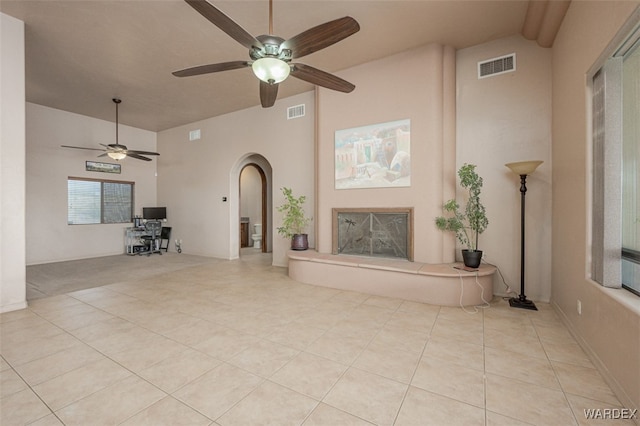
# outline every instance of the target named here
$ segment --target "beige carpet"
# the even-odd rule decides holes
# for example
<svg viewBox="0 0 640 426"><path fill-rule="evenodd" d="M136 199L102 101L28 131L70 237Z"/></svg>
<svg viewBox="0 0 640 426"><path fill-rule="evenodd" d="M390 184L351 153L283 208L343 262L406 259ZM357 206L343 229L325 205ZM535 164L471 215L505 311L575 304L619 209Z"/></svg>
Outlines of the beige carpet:
<svg viewBox="0 0 640 426"><path fill-rule="evenodd" d="M120 255L78 260L27 266L26 270L27 286L27 301L115 283L131 281L205 264L229 261L214 258L168 252L161 255L155 254L148 256L144 255L140 256ZM257 262L270 264L272 254L263 254L256 250L251 248L242 250L240 262Z"/></svg>

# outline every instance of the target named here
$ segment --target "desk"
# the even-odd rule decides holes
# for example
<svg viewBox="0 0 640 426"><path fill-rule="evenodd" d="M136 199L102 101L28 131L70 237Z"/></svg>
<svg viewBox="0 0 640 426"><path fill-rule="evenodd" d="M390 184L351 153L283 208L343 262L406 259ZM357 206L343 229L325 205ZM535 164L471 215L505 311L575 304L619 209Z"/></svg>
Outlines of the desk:
<svg viewBox="0 0 640 426"><path fill-rule="evenodd" d="M131 255L136 255L141 253L145 253L149 251L149 246L143 241L141 237L151 235L144 227L126 227L125 230L125 253Z"/></svg>

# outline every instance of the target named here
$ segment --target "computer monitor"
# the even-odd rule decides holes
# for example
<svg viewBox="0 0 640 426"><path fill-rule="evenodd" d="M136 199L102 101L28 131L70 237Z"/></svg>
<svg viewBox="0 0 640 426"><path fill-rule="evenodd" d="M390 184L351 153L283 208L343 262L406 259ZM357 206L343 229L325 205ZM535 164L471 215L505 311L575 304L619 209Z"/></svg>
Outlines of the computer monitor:
<svg viewBox="0 0 640 426"><path fill-rule="evenodd" d="M167 218L166 207L143 207L143 219L150 220L163 220Z"/></svg>

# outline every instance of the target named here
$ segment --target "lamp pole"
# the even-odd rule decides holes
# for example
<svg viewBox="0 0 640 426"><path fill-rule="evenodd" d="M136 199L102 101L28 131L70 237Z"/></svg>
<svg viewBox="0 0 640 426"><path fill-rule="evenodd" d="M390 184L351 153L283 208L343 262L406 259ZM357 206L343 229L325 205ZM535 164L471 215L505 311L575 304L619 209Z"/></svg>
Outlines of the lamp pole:
<svg viewBox="0 0 640 426"><path fill-rule="evenodd" d="M510 307L533 310L538 310L534 302L526 298L525 291L525 196L527 191L526 184L527 175L532 173L543 161L523 161L525 162L510 163L506 164L513 172L520 176L521 210L521 252L520 261L521 265L520 280L520 293L518 297L509 298Z"/></svg>

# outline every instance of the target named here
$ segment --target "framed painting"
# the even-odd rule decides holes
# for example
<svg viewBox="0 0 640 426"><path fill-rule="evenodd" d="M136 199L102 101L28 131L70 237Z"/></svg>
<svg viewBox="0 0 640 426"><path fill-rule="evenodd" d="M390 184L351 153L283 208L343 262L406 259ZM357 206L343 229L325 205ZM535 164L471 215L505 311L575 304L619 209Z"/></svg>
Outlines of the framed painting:
<svg viewBox="0 0 640 426"><path fill-rule="evenodd" d="M121 173L121 164L106 163L90 161L86 161L86 171L99 172L119 174Z"/></svg>
<svg viewBox="0 0 640 426"><path fill-rule="evenodd" d="M335 172L335 189L406 187L411 185L410 127L410 119L395 121L336 131L335 136L335 152L334 156Z"/></svg>

